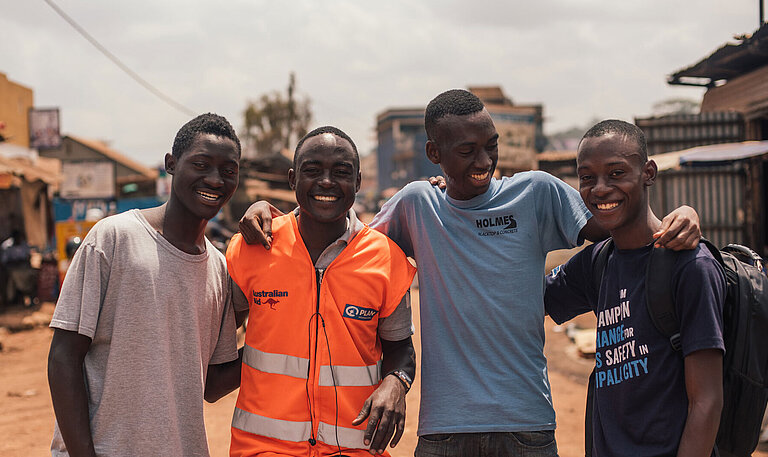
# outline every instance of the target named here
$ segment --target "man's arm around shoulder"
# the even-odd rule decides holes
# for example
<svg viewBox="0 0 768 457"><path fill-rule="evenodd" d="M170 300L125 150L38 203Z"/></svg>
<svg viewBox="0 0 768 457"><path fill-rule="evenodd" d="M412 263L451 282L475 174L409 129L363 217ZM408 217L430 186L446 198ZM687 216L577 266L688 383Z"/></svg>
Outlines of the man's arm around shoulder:
<svg viewBox="0 0 768 457"><path fill-rule="evenodd" d="M654 234L655 246L667 248L677 251L695 249L698 245L701 236L699 215L691 206L684 205L677 208L663 218L661 228ZM599 225L593 216L591 217L579 233L579 239L598 242L607 238L611 235Z"/></svg>
<svg viewBox="0 0 768 457"><path fill-rule="evenodd" d="M48 378L54 410L61 435L70 456L74 457L85 456L96 456L90 426L88 399L85 383L83 365L85 357L89 349L91 342L90 338L76 332L55 328L48 359Z"/></svg>

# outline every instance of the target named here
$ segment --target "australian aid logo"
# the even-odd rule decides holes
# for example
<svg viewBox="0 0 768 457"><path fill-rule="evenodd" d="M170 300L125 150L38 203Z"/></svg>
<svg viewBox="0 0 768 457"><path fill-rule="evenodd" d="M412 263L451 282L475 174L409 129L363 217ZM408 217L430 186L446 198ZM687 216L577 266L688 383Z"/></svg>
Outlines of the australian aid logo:
<svg viewBox="0 0 768 457"><path fill-rule="evenodd" d="M277 298L288 297L288 291L275 290L270 291L264 290L252 290L252 300L254 305L269 305L270 309L277 310L276 305L281 301Z"/></svg>
<svg viewBox="0 0 768 457"><path fill-rule="evenodd" d="M479 236L494 236L517 232L517 222L511 214L506 215L496 216L475 219L475 227L482 230L477 232Z"/></svg>
<svg viewBox="0 0 768 457"><path fill-rule="evenodd" d="M378 310L358 306L349 304L346 304L343 314L344 317L347 318L364 321L370 321L378 312Z"/></svg>

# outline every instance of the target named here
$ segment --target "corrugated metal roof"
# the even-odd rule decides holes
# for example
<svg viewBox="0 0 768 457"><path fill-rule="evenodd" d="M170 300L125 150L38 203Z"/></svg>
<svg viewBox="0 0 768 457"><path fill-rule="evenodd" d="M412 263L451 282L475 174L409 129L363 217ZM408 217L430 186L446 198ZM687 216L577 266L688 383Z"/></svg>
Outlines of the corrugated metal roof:
<svg viewBox="0 0 768 457"><path fill-rule="evenodd" d="M9 174L21 177L31 182L40 180L50 185L57 185L62 181L62 177L60 173L60 162L56 159L39 158L34 162L29 159L20 157L12 158L4 157L0 154L0 174Z"/></svg>
<svg viewBox="0 0 768 457"><path fill-rule="evenodd" d="M109 147L101 141L88 139L82 137L71 135L67 135L67 137L120 164L150 179L156 179L158 175L158 171L154 169L145 166L129 158L117 151Z"/></svg>
<svg viewBox="0 0 768 457"><path fill-rule="evenodd" d="M700 146L683 150L653 155L648 158L655 160L659 171L677 168L686 163L707 163L730 162L768 154L768 141L747 141L743 142L716 144L712 145Z"/></svg>
<svg viewBox="0 0 768 457"><path fill-rule="evenodd" d="M768 154L768 141L746 141L744 142L728 143L700 146L683 150L652 155L648 158L655 161L659 171L678 168L684 163L702 163L730 162ZM541 162L552 161L575 160L577 151L549 151L536 155L537 159Z"/></svg>
<svg viewBox="0 0 768 457"><path fill-rule="evenodd" d="M736 143L727 143L695 147L687 150L681 151L680 164L695 162L727 162L746 159L752 157L763 155L768 153L768 141L747 141Z"/></svg>
<svg viewBox="0 0 768 457"><path fill-rule="evenodd" d="M684 151L674 151L665 153L657 154L650 156L649 159L652 159L657 165L658 170L661 171L670 169L679 168L680 164L680 158Z"/></svg>
<svg viewBox="0 0 768 457"><path fill-rule="evenodd" d="M763 24L757 31L737 44L727 43L715 51L711 55L688 67L678 71L668 78L668 84L712 85L715 81L730 79L749 72L768 63L768 24ZM701 78L705 80L701 84L691 81L686 81L686 78Z"/></svg>

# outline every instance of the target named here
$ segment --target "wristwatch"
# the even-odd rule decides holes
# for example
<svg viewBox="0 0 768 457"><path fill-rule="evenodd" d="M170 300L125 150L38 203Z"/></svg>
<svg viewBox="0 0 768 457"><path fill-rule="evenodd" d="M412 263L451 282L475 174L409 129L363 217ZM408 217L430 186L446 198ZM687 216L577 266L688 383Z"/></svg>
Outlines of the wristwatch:
<svg viewBox="0 0 768 457"><path fill-rule="evenodd" d="M410 390L413 381L409 375L401 369L397 369L390 373L396 376L400 382L404 385L406 393Z"/></svg>

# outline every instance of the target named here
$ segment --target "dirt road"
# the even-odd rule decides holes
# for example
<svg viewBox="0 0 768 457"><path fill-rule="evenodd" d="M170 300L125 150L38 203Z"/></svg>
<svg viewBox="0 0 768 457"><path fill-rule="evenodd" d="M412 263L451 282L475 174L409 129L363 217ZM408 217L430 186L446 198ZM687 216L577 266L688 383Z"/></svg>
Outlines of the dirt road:
<svg viewBox="0 0 768 457"><path fill-rule="evenodd" d="M43 326L15 333L0 332L1 349L0 354L0 455L8 457L24 457L49 455L48 449L53 428L53 415L47 383L46 370L46 358L52 332ZM549 361L549 371L558 422L557 437L561 457L574 457L583 455L583 422L586 378L591 368L591 362L580 358L563 333L553 332L553 322L547 321L547 343L545 351ZM227 456L229 438L229 426L236 396L233 392L215 404L206 404L206 423L212 457ZM405 435L398 446L390 451L393 457L411 457L416 444L416 426L418 414L419 386L418 378L407 398L407 426ZM768 457L768 450L754 453L754 457ZM414 293L414 306L418 307L418 294ZM417 352L421 348L416 334Z"/></svg>

